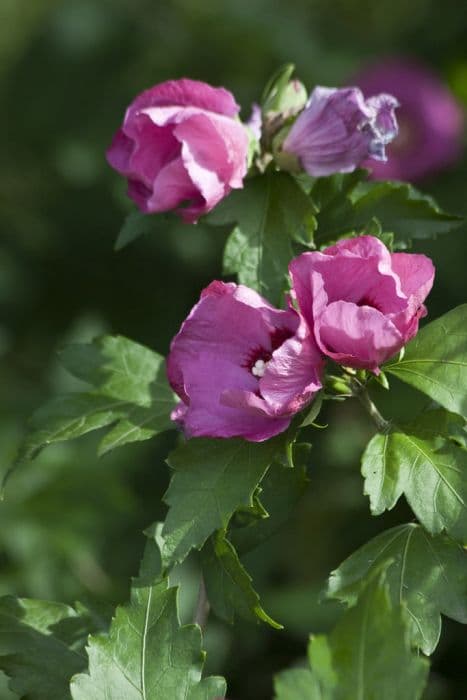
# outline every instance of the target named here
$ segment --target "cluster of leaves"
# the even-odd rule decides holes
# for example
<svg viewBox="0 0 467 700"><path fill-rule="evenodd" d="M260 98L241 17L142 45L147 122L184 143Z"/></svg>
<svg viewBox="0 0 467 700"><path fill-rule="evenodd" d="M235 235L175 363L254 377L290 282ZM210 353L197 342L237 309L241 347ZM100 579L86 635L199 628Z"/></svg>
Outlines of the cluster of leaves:
<svg viewBox="0 0 467 700"><path fill-rule="evenodd" d="M133 582L130 604L118 608L109 627L87 609L40 601L5 599L0 604L0 665L11 678L11 689L34 700L127 698L211 700L225 696L225 682L218 678L202 679L201 633L197 626L179 627L175 589L167 584L172 568L197 549L207 595L215 615L231 623L238 617L280 628L264 609L240 558L266 540L286 521L306 488L310 445L300 443L301 429L314 423L321 405L317 400L308 416L298 416L286 433L264 443L252 443L239 439L183 439L167 459L173 475L164 500L168 507L166 522L150 531L139 578ZM429 667L424 655L433 653L441 633L441 614L467 623L467 566L462 546L467 540L466 419L467 415L467 306L461 306L424 327L399 358L385 364L383 377L394 376L423 393L433 402L429 409L408 425L389 424L371 439L362 460L363 488L375 516L390 508L404 495L418 521L383 532L348 558L330 577L327 594L349 607L328 637L312 638L309 649L310 667L283 672L276 678L276 700L368 698L411 700L421 697ZM225 248L224 271L266 295L273 303L280 303L288 286L287 267L293 254L325 245L339 237L365 231L381 236L392 247L406 247L412 239L448 232L458 220L442 212L431 199L400 183L368 183L364 171L315 180L272 171L249 178L244 188L223 201L209 217L210 224L233 227ZM131 442L146 440L175 426L169 418L176 401L166 379L164 357L121 336L105 336L89 344L69 346L60 356L65 367L86 385L83 390L51 400L32 417L32 428L19 453L17 464L31 459L47 445L105 428L99 455ZM118 242L120 247L150 229L150 222L137 214L127 221ZM85 638L91 632L86 655Z"/></svg>
<svg viewBox="0 0 467 700"><path fill-rule="evenodd" d="M176 700L211 700L225 695L225 680L217 677L201 678L204 661L200 628L195 625L180 626L177 605L178 589L169 586L167 578L162 575L161 558L154 531L150 531L139 577L132 582L131 602L118 608L107 631L100 633L100 620L80 606L75 609L57 603L29 600L3 599L0 611L0 650L2 666L10 676L12 690L33 700L93 700L113 698L163 700L170 697ZM89 641L85 650L86 640L90 633Z"/></svg>

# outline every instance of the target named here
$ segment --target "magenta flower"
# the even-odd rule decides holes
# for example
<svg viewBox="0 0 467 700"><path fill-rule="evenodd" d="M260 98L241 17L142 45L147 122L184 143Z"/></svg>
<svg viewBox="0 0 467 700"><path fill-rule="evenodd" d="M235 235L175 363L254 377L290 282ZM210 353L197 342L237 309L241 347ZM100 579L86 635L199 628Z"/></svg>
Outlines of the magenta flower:
<svg viewBox="0 0 467 700"><path fill-rule="evenodd" d="M159 84L136 97L127 110L122 127L117 131L107 154L108 163L128 179L128 194L143 211L153 213L175 209L187 222L193 222L209 211L234 188L242 188L247 166L248 136L244 127L237 118L239 108L230 92L222 88L214 88L206 83L184 79Z"/></svg>
<svg viewBox="0 0 467 700"><path fill-rule="evenodd" d="M293 415L307 404L321 387L322 357L306 325L294 309L280 310L273 307L257 293L245 286L214 281L202 292L200 300L194 307L173 340L168 358L168 376L171 386L182 400L171 416L182 425L187 436L233 437L240 436L252 441L262 441L284 431L288 426Z"/></svg>
<svg viewBox="0 0 467 700"><path fill-rule="evenodd" d="M448 166L461 155L461 140L463 129L463 111L450 91L433 73L422 66L403 58L395 58L383 61L367 68L356 80L365 94L372 94L377 91L386 90L394 94L400 103L398 113L399 133L388 149L388 159L386 163L366 163L375 179L417 180Z"/></svg>
<svg viewBox="0 0 467 700"><path fill-rule="evenodd" d="M378 160L385 160L385 146L397 135L397 123L394 112L398 104L397 100L389 94L380 94L365 101L360 90L354 87L340 89L316 87L312 93L306 107L300 114L283 142L282 150L286 154L291 154L298 159L302 168L309 174L317 177L340 173L351 172L369 157Z"/></svg>
<svg viewBox="0 0 467 700"><path fill-rule="evenodd" d="M434 267L430 259L421 254L390 253L379 239L369 236L361 236L356 238L343 240L321 252L304 253L291 262L290 267L294 293L300 310L313 332L318 345L323 353L341 364L356 368L366 368L378 373L378 367L403 347L418 332L418 320L428 313L423 303L432 287L434 276Z"/></svg>

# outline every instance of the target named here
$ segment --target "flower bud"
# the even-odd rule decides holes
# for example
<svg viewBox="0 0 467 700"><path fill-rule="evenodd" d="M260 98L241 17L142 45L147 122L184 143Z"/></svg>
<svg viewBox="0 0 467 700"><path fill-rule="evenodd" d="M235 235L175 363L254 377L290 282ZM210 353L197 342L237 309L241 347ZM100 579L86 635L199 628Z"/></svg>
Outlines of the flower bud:
<svg viewBox="0 0 467 700"><path fill-rule="evenodd" d="M382 94L365 100L360 90L354 87L341 89L315 87L305 108L300 114L283 141L282 152L278 157L279 162L292 155L299 161L301 166L309 175L317 177L352 171L368 158L379 160L386 160L385 147L396 135L398 129L394 111L398 104L397 100L390 95Z"/></svg>

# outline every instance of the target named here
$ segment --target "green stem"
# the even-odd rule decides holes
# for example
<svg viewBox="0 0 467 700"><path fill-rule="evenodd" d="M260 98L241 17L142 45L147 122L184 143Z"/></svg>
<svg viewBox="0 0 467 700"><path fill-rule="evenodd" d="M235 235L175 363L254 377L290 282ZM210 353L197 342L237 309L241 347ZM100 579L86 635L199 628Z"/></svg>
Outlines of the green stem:
<svg viewBox="0 0 467 700"><path fill-rule="evenodd" d="M353 385L353 394L360 402L377 426L379 432L386 433L390 430L390 422L383 417L376 406L371 399L365 386L355 382Z"/></svg>

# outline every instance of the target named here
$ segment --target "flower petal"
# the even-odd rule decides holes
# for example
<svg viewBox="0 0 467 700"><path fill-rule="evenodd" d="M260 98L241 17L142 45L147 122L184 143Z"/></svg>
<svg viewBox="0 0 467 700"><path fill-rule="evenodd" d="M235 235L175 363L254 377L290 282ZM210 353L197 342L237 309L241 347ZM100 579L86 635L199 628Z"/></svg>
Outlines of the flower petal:
<svg viewBox="0 0 467 700"><path fill-rule="evenodd" d="M368 306L358 306L352 303L344 301L335 301L328 306L315 325L316 339L323 352L342 364L357 368L368 368L374 371L387 359L393 355L403 345L403 339L400 333L391 321L379 311Z"/></svg>
<svg viewBox="0 0 467 700"><path fill-rule="evenodd" d="M190 106L213 111L228 116L233 117L237 115L240 109L233 96L228 90L220 87L214 87L204 82L184 78L177 80L172 80L161 83L143 92L135 98L128 111L127 116L146 108L160 106Z"/></svg>
<svg viewBox="0 0 467 700"><path fill-rule="evenodd" d="M321 377L324 361L314 339L307 330L303 321L300 332L284 342L273 354L268 364L264 375L259 382L261 396L263 397L272 413L281 414L294 413L302 409L322 386Z"/></svg>

